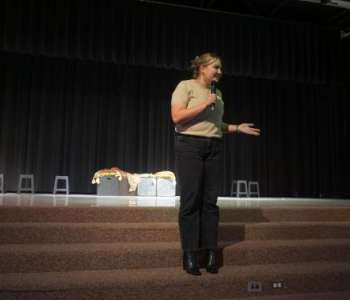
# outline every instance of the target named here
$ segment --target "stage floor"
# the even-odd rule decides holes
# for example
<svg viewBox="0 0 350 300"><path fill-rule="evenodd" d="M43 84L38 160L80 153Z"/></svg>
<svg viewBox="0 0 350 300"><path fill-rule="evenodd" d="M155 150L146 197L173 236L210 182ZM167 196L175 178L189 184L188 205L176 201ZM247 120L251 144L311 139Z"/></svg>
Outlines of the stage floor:
<svg viewBox="0 0 350 300"><path fill-rule="evenodd" d="M78 194L65 195L59 194L55 195L51 194L24 194L6 193L0 195L0 207L77 207L179 207L179 197L160 197L116 196L102 196ZM343 207L350 207L350 199L323 199L313 198L273 198L269 197L249 198L219 197L218 202L219 207L245 208L266 207Z"/></svg>

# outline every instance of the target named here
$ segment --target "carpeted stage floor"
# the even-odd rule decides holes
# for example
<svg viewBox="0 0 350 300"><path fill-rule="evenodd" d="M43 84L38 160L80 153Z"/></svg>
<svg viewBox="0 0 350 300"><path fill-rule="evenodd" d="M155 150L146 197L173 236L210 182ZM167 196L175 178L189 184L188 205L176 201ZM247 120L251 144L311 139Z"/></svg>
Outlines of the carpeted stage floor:
<svg viewBox="0 0 350 300"><path fill-rule="evenodd" d="M99 197L91 195L9 194L2 194L0 200L0 299L222 299L278 300L293 299L350 299L350 200L340 199L262 198L234 198L220 197L218 202L221 214L219 231L221 267L218 275L207 274L203 268L202 276L196 277L185 274L181 268L181 255L177 224L178 198L157 197Z"/></svg>

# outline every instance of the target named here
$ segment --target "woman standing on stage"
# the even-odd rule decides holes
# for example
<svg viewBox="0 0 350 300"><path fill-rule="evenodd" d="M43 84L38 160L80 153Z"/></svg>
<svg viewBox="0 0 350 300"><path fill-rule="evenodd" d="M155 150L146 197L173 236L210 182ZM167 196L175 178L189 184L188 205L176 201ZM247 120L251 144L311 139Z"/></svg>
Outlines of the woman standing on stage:
<svg viewBox="0 0 350 300"><path fill-rule="evenodd" d="M215 53L205 53L192 60L193 79L181 81L173 92L171 102L171 114L175 127L175 153L176 175L180 188L180 198L179 221L181 244L183 252L183 266L185 271L193 275L200 275L197 259L198 250L207 249L207 263L206 268L207 272L218 273L218 261L217 257L219 210L217 205L218 187L220 180L220 157L222 150L222 139L223 133L242 133L256 136L260 135L260 129L253 128L254 124L244 123L237 125L224 123L222 119L224 112L224 104L221 91L217 89L215 85L220 79L222 75L222 67L221 60Z"/></svg>

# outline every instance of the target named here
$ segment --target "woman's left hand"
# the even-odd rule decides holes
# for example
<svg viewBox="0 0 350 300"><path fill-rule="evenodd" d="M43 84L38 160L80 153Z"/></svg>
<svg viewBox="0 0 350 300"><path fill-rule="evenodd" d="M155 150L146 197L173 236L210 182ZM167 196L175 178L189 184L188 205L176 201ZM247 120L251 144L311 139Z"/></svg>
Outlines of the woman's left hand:
<svg viewBox="0 0 350 300"><path fill-rule="evenodd" d="M238 125L237 130L238 133L242 133L250 135L259 136L260 134L260 129L256 128L255 128L253 123L242 123Z"/></svg>

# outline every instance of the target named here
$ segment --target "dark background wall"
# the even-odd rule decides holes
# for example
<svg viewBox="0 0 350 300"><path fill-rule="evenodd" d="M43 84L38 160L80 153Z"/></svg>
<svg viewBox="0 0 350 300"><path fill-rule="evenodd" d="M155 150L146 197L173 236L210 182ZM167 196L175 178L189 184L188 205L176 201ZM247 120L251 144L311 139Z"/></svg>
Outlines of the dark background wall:
<svg viewBox="0 0 350 300"><path fill-rule="evenodd" d="M6 191L15 191L19 173L33 173L36 178L36 191L51 192L55 175L70 175L72 193L95 193L95 187L91 183L92 175L99 169L116 166L132 173L153 172L161 170L174 170L173 137L173 126L170 119L170 102L171 94L179 80L190 78L189 65L194 56L207 51L217 52L223 59L225 75L220 85L225 101L225 120L236 123L246 121L255 123L263 132L260 138L232 135L226 136L222 165L223 175L221 195L228 195L231 178L258 179L263 196L350 197L349 147L347 141L349 134L349 92L347 74L349 67L349 42L340 39L337 29L307 24L276 21L270 19L215 13L129 1L125 7L114 1L12 1L1 1L0 18L0 173L4 173Z"/></svg>

